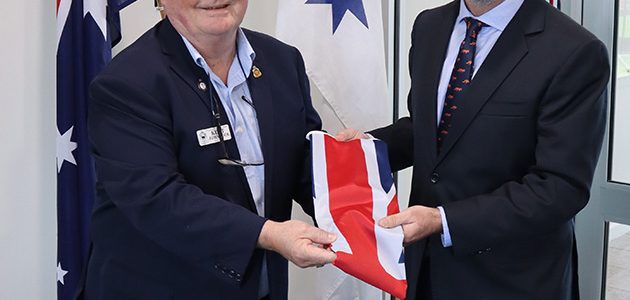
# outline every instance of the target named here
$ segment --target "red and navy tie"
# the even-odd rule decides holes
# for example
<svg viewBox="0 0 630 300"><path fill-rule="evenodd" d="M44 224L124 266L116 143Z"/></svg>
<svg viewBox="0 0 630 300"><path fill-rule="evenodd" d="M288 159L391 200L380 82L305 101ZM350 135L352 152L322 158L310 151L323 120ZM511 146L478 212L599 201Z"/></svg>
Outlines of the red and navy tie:
<svg viewBox="0 0 630 300"><path fill-rule="evenodd" d="M447 90L442 114L437 133L437 145L439 151L448 134L451 127L453 115L458 109L459 104L458 102L470 85L474 71L474 59L476 50L477 37L482 27L486 25L482 22L467 16L465 20L467 28L465 37L460 46L460 49L455 63Z"/></svg>

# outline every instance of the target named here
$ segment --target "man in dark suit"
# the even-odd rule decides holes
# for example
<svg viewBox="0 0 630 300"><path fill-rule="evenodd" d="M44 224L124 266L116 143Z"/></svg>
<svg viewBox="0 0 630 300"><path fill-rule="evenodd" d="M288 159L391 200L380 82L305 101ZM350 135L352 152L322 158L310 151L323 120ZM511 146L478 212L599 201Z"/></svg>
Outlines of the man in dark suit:
<svg viewBox="0 0 630 300"><path fill-rule="evenodd" d="M606 99L603 94L608 82L610 68L605 47L597 38L542 0L458 0L444 6L422 12L414 24L410 62L412 85L408 100L410 117L401 119L389 127L374 130L371 134L388 142L392 168L399 169L414 165L409 209L379 222L384 227L403 226L407 246L405 256L409 286L407 299L578 299L577 262L573 217L586 205L605 127ZM360 135L354 129L338 134L338 139L349 139Z"/></svg>
<svg viewBox="0 0 630 300"><path fill-rule="evenodd" d="M300 221L289 221L292 199L299 201L308 214L313 211L306 134L321 127L321 121L311 105L309 86L301 56L297 50L263 34L239 29L248 0L222 1L162 0L168 19L162 21L116 57L91 85L91 100L89 110L89 132L97 173L97 195L91 229L93 246L88 265L84 293L86 299L287 299L287 259L302 267L320 265L334 261L335 254L317 245L332 243L335 236Z"/></svg>

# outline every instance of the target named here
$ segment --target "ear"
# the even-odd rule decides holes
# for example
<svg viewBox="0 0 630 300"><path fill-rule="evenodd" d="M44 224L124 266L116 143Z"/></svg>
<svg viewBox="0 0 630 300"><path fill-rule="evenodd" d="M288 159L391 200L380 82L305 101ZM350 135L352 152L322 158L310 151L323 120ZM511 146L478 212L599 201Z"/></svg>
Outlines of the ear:
<svg viewBox="0 0 630 300"><path fill-rule="evenodd" d="M163 2L168 2L168 0L154 0L154 4L156 8L160 13L162 19L164 19L166 17L166 13L164 9Z"/></svg>

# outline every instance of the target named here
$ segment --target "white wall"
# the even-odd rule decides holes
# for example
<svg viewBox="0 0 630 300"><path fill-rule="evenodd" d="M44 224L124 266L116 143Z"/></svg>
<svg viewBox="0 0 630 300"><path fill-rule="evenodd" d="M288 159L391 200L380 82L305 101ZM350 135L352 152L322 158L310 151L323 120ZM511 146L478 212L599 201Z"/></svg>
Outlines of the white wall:
<svg viewBox="0 0 630 300"><path fill-rule="evenodd" d="M155 8L152 0L138 0L121 11L120 13L122 32L122 38L120 42L113 50L113 54L115 55L123 49L130 45L132 43L145 32L160 20L160 13Z"/></svg>
<svg viewBox="0 0 630 300"><path fill-rule="evenodd" d="M0 139L2 146L0 150L0 299L56 299L56 170L55 153L56 149L55 102L56 96L55 86L56 44L55 1L6 1L0 11L1 26L0 31L4 44L0 51L0 103Z"/></svg>
<svg viewBox="0 0 630 300"><path fill-rule="evenodd" d="M627 117L630 113L630 81L630 76L626 75L624 76L617 76L614 104L614 111L612 111L614 118L612 133L612 154L610 159L612 159L611 170L611 180L626 183L630 183L630 149L630 118ZM621 54L617 58L618 62L622 61L630 51L624 44L619 44L621 45L619 50ZM620 64L619 69L626 67ZM612 77L617 75L614 71Z"/></svg>

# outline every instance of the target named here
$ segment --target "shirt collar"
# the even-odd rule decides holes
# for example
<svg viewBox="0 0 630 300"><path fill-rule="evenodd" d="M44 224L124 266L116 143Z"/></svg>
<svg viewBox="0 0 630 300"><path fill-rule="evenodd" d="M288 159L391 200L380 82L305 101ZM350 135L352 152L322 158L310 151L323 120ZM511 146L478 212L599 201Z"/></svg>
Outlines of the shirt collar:
<svg viewBox="0 0 630 300"><path fill-rule="evenodd" d="M253 62L256 56L256 54L248 40L243 30L240 27L237 32L237 54L239 58L242 65L243 69L248 77L250 72L247 70L251 70L253 66ZM190 42L187 38L180 34L181 37L186 47L196 64L210 74L211 72L205 61L205 60L197 50Z"/></svg>
<svg viewBox="0 0 630 300"><path fill-rule="evenodd" d="M491 10L480 16L476 17L468 10L464 0L460 0L460 7L459 14L457 18L458 23L467 17L471 17L480 21L491 27L501 31L505 29L517 12L525 0L506 0Z"/></svg>

